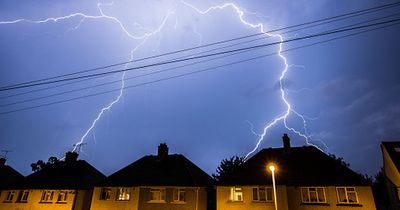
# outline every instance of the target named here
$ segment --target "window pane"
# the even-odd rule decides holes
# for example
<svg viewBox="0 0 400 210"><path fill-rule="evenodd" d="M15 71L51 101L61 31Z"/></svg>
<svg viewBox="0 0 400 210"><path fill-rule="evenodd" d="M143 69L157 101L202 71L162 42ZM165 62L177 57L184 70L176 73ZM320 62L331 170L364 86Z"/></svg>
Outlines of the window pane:
<svg viewBox="0 0 400 210"><path fill-rule="evenodd" d="M338 198L339 202L347 202L347 200L345 192L345 188L337 188Z"/></svg>
<svg viewBox="0 0 400 210"><path fill-rule="evenodd" d="M315 191L311 191L310 189L309 194L310 192L310 202L317 202L318 201L317 196L317 192Z"/></svg>
<svg viewBox="0 0 400 210"><path fill-rule="evenodd" d="M266 199L265 188L259 188L259 197L260 201L266 201Z"/></svg>
<svg viewBox="0 0 400 210"><path fill-rule="evenodd" d="M179 201L185 202L186 201L185 194L186 194L184 189L180 189L179 192Z"/></svg>
<svg viewBox="0 0 400 210"><path fill-rule="evenodd" d="M268 187L267 189L266 187L266 200L269 201L273 201L273 193L272 188Z"/></svg>
<svg viewBox="0 0 400 210"><path fill-rule="evenodd" d="M354 192L348 192L347 194L348 198L348 202L351 203L357 203L356 193Z"/></svg>
<svg viewBox="0 0 400 210"><path fill-rule="evenodd" d="M301 188L302 197L302 201L305 202L309 202L310 201L309 198L308 193L308 189L306 188Z"/></svg>
<svg viewBox="0 0 400 210"><path fill-rule="evenodd" d="M317 188L318 198L318 202L326 202L324 192L324 188Z"/></svg>
<svg viewBox="0 0 400 210"><path fill-rule="evenodd" d="M259 200L258 195L258 188L253 188L253 199L254 201L258 201Z"/></svg>

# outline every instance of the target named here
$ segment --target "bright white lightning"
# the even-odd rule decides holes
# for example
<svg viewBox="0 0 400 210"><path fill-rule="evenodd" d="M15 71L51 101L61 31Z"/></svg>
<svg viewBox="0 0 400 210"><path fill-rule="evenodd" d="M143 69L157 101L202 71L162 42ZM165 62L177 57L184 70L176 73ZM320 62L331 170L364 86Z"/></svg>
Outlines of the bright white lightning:
<svg viewBox="0 0 400 210"><path fill-rule="evenodd" d="M305 117L299 113L294 110L289 102L286 97L287 94L283 84L283 81L289 69L289 65L286 57L282 54L283 44L284 39L282 35L278 34L274 34L268 33L262 23L251 23L244 19L245 14L245 10L244 10L233 3L227 3L220 5L210 7L205 10L201 10L196 7L195 6L184 1L181 1L182 3L191 8L201 15L206 15L206 14L215 10L222 10L228 8L233 9L237 14L242 24L251 28L257 29L262 33L270 37L277 37L280 41L278 53L284 64L284 68L281 72L279 79L281 98L286 106L285 112L281 114L276 117L269 123L264 127L263 132L257 135L258 137L256 145L253 150L252 150L245 155L245 160L257 150L267 134L270 128L277 124L278 122L283 121L285 128L302 137L305 139L306 144L311 144L310 141L309 136L307 133L307 125ZM304 132L299 131L294 128L289 126L287 122L287 118L292 112L302 120Z"/></svg>
<svg viewBox="0 0 400 210"><path fill-rule="evenodd" d="M76 17L80 17L81 19L77 26L73 27L72 30L77 30L86 19L105 19L110 20L116 23L125 34L130 38L136 40L140 40L140 42L135 48L131 50L130 55L130 61L132 61L135 53L141 46L145 44L148 39L161 31L164 27L166 23L169 18L174 12L168 11L161 23L156 29L152 30L144 27L138 23L134 23L147 31L148 32L139 35L135 35L129 32L122 22L116 17L111 16L104 13L102 7L103 4L99 3L98 2L97 7L100 15L88 15L81 13L75 13L64 16L58 17L52 17L41 20L18 19L11 21L0 21L0 25L3 24L14 24L24 22L35 24L39 24L51 22L56 22L69 19ZM107 105L108 106L103 107L92 122L90 126L86 131L81 137L78 142L74 144L73 152L77 151L84 142L85 138L90 134L95 127L97 123L105 113L111 109L115 104L119 102L123 94L125 86L125 80L126 72L122 72L121 84L119 93L116 98ZM105 5L107 6L111 6L114 4L112 3ZM124 68L126 69L129 65L127 63Z"/></svg>

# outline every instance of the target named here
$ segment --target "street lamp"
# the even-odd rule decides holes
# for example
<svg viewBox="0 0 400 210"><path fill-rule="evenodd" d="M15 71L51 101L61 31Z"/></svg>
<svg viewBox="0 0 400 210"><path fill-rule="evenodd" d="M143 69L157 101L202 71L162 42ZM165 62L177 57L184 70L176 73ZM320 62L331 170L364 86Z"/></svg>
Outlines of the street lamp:
<svg viewBox="0 0 400 210"><path fill-rule="evenodd" d="M267 166L267 167L270 172L271 170L272 178L273 188L274 200L275 210L278 210L277 203L276 189L275 180L275 174L276 168L275 164L272 163Z"/></svg>

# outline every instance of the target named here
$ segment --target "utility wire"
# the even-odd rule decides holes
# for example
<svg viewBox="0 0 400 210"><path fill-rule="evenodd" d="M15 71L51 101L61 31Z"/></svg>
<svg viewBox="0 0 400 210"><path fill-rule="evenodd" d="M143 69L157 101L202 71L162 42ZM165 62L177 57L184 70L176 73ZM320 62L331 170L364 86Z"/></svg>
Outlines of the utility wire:
<svg viewBox="0 0 400 210"><path fill-rule="evenodd" d="M14 87L0 89L0 92L4 91L24 88L42 85L62 82L69 81L86 78L95 77L99 76L124 72L152 67L160 66L175 63L179 63L187 61L210 57L237 52L249 50L259 48L269 47L274 45L281 44L308 39L316 37L325 36L333 34L359 29L391 23L399 21L400 19L394 19L392 20L384 21L360 26L343 29L325 32L296 38L275 42L264 44L257 45L236 49L214 53L187 58L161 62L123 69L105 72L74 77L56 80L50 81L41 82L41 83L30 84Z"/></svg>
<svg viewBox="0 0 400 210"><path fill-rule="evenodd" d="M317 20L299 24L285 27L277 29L271 30L265 33L258 33L240 37L221 41L211 43L199 46L184 49L170 52L138 59L128 61L109 65L94 68L80 71L72 73L55 76L21 83L0 87L0 91L7 90L16 89L20 86L25 86L29 84L35 84L39 82L43 82L48 80L60 78L90 72L109 68L127 64L156 58L179 53L193 50L211 46L239 40L256 36L264 35L267 33L272 33L284 30L298 27L312 24L329 20L336 19L341 17L354 15L357 14L365 14L399 6L400 2L394 2L396 3L387 4L366 9L356 11L334 16L329 17Z"/></svg>
<svg viewBox="0 0 400 210"><path fill-rule="evenodd" d="M271 53L251 58L229 63L227 64L211 67L200 70L182 74L169 77L141 83L133 85L127 86L123 89L129 89L145 85L156 83L173 79L178 78L185 77L191 75L209 71L225 67L255 60L267 57L278 54L279 53ZM357 32L345 35L340 36L325 40L309 44L287 49L281 51L282 53L296 50L317 45L353 36L373 31L390 27L395 26L400 24L399 22L394 22L394 21L390 24L378 27ZM96 96L114 92L116 91L120 91L120 88L116 89L101 92L83 96L52 102L23 108L11 110L10 111L0 112L0 115L2 115L33 109L53 105L63 103Z"/></svg>

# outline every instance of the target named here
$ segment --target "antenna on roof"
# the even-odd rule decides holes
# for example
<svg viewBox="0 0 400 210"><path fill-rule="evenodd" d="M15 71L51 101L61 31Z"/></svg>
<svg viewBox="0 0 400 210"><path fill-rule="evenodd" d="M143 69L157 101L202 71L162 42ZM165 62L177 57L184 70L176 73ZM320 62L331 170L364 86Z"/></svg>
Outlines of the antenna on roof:
<svg viewBox="0 0 400 210"><path fill-rule="evenodd" d="M84 146L88 143L80 143L76 144L73 144L73 147L76 148L76 153L79 154L82 149L82 146Z"/></svg>
<svg viewBox="0 0 400 210"><path fill-rule="evenodd" d="M11 150L1 150L2 155L0 155L2 157L6 159L7 159L7 154L10 152L14 152Z"/></svg>

